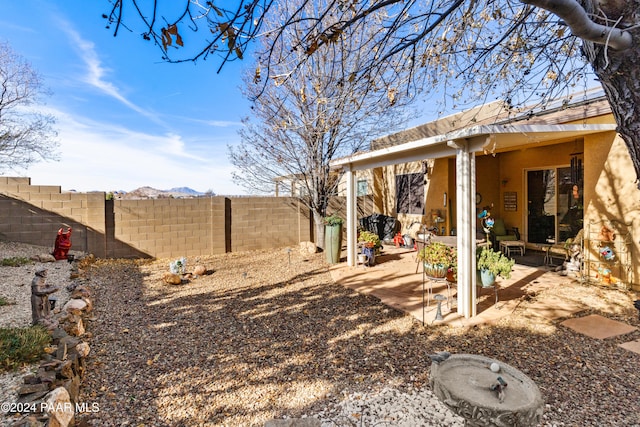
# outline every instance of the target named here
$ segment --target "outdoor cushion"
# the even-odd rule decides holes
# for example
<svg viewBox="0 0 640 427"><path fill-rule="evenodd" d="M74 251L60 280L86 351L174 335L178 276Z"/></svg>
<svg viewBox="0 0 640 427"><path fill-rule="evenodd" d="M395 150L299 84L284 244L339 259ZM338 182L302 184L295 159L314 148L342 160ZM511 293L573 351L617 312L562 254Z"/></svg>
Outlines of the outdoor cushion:
<svg viewBox="0 0 640 427"><path fill-rule="evenodd" d="M494 225L492 231L494 235L498 236L502 236L507 235L507 230L506 232L504 221L501 219L495 219L494 221Z"/></svg>

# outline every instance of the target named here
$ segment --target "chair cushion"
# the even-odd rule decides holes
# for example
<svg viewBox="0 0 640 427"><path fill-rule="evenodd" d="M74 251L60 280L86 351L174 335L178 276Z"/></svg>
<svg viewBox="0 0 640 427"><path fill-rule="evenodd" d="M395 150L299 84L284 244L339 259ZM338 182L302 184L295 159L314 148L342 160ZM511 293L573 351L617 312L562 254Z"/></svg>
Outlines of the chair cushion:
<svg viewBox="0 0 640 427"><path fill-rule="evenodd" d="M514 235L504 235L500 236L495 236L496 242L505 241L514 241L518 240L516 236Z"/></svg>
<svg viewBox="0 0 640 427"><path fill-rule="evenodd" d="M492 231L495 236L500 236L507 235L507 233L504 222L502 219L495 219L494 221L494 225Z"/></svg>

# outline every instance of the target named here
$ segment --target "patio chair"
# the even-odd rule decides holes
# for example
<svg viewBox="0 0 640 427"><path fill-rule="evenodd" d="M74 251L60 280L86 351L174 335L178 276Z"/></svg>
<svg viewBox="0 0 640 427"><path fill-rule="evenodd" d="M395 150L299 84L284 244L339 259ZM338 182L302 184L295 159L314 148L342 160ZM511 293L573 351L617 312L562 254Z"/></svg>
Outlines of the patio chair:
<svg viewBox="0 0 640 427"><path fill-rule="evenodd" d="M494 224L490 231L490 237L494 250L498 250L500 241L516 241L520 238L519 234L518 229L514 227L511 234L507 230L503 220L499 218L494 218Z"/></svg>

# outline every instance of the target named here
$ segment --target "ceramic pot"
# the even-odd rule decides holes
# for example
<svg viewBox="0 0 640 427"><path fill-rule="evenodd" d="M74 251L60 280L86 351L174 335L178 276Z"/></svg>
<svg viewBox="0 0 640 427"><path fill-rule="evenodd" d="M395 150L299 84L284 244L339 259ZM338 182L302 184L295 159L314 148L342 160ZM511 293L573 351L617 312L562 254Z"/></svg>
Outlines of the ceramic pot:
<svg viewBox="0 0 640 427"><path fill-rule="evenodd" d="M479 281L482 287L492 287L495 283L496 277L493 273L486 269L483 269L479 271Z"/></svg>
<svg viewBox="0 0 640 427"><path fill-rule="evenodd" d="M425 273L428 277L437 278L446 278L448 270L448 266L445 266L441 264L431 264L424 262L424 269Z"/></svg>

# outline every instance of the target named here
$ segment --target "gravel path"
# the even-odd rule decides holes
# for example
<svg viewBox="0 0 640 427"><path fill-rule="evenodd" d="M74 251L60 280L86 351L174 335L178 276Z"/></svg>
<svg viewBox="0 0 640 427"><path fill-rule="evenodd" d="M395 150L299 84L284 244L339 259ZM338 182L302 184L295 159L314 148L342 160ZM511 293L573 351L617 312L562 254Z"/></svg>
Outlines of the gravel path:
<svg viewBox="0 0 640 427"><path fill-rule="evenodd" d="M314 416L323 420L323 426L462 426L462 422L434 399L428 388L429 354L438 351L481 354L501 360L527 373L538 385L546 402L543 426L640 426L640 355L618 347L619 343L640 338L640 330L615 339L598 340L582 336L556 323L525 317L527 301L514 313L493 326L479 326L467 329L438 326L423 326L411 317L381 304L375 297L361 295L333 283L321 256L275 250L210 256L188 261L188 267L204 264L211 273L178 286L165 285L161 279L171 260L145 261L99 261L87 271L95 294L95 320L87 322L92 347L81 396L82 402L99 404L100 411L80 417L94 426L259 426L271 418ZM596 313L640 327L632 302L636 294L571 283L561 290L598 308L580 315Z"/></svg>

